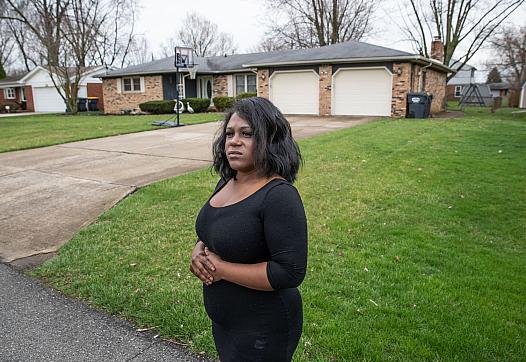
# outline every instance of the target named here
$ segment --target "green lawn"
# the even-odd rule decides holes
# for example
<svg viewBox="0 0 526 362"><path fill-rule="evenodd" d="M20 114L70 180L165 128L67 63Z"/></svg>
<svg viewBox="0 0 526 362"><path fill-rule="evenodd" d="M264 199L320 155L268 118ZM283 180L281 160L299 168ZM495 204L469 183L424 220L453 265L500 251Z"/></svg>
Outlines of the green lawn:
<svg viewBox="0 0 526 362"><path fill-rule="evenodd" d="M7 117L0 117L0 152L4 152L39 147L65 143L75 141L157 129L162 127L150 125L155 120L166 120L174 115L120 116L91 115L87 114L79 115L68 115L52 114L50 115L38 115ZM180 122L186 124L192 124L208 122L224 118L222 113L201 113L199 114L181 114Z"/></svg>
<svg viewBox="0 0 526 362"><path fill-rule="evenodd" d="M468 109L465 118L449 120L385 120L301 141L300 145L306 162L297 183L307 211L310 238L308 275L301 287L304 303L304 332L294 361L525 361L526 354L526 115L512 115L509 110L500 110L493 115L482 109ZM110 210L63 247L58 257L33 272L59 290L135 322L139 326L153 326L165 337L183 341L194 350L215 354L208 321L203 309L200 282L188 272L189 256L195 240L194 223L197 213L217 182L208 169L146 186Z"/></svg>

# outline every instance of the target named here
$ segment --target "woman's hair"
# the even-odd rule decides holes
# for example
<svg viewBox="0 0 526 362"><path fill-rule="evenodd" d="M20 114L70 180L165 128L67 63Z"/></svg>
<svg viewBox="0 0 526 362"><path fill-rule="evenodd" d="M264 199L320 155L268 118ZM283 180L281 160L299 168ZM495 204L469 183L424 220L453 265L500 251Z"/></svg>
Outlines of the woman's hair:
<svg viewBox="0 0 526 362"><path fill-rule="evenodd" d="M213 169L225 180L235 177L237 172L230 167L225 151L226 129L229 121L234 113L248 122L252 129L255 142L254 160L256 170L263 176L269 177L274 174L278 174L290 182L294 182L302 160L299 148L292 136L290 125L278 108L265 98L257 97L252 97L237 101L230 110L229 109L213 143Z"/></svg>

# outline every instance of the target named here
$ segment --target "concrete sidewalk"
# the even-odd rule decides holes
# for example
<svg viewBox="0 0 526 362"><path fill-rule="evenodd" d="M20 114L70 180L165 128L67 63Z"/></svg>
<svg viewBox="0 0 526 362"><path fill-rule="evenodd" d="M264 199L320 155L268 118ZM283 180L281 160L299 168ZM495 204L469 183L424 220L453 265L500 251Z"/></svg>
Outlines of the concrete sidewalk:
<svg viewBox="0 0 526 362"><path fill-rule="evenodd" d="M56 362L67 361L192 361L207 361L190 353L178 345L160 340L152 331L139 332L129 323L96 311L82 303L71 300L44 286L38 281L24 276L5 265L0 264L0 361L52 361Z"/></svg>

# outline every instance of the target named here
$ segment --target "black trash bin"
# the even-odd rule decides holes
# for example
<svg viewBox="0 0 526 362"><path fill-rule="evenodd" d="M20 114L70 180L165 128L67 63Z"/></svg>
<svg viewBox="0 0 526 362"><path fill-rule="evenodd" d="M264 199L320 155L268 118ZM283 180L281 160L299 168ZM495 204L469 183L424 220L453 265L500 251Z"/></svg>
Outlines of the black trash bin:
<svg viewBox="0 0 526 362"><path fill-rule="evenodd" d="M428 118L430 114L430 109L433 96L431 94L421 93L407 93L407 118Z"/></svg>
<svg viewBox="0 0 526 362"><path fill-rule="evenodd" d="M88 97L87 101L88 105L88 111L98 111L98 102L99 98L97 97Z"/></svg>
<svg viewBox="0 0 526 362"><path fill-rule="evenodd" d="M82 112L86 111L87 109L87 98L77 98L77 111Z"/></svg>

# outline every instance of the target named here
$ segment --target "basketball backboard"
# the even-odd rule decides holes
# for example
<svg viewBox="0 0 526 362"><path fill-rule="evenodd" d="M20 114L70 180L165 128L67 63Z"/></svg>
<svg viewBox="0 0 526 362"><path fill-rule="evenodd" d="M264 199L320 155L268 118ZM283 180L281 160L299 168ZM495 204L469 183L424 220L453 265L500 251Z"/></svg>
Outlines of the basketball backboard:
<svg viewBox="0 0 526 362"><path fill-rule="evenodd" d="M180 68L190 68L194 66L194 59L193 50L192 48L184 47L175 47L175 67Z"/></svg>

